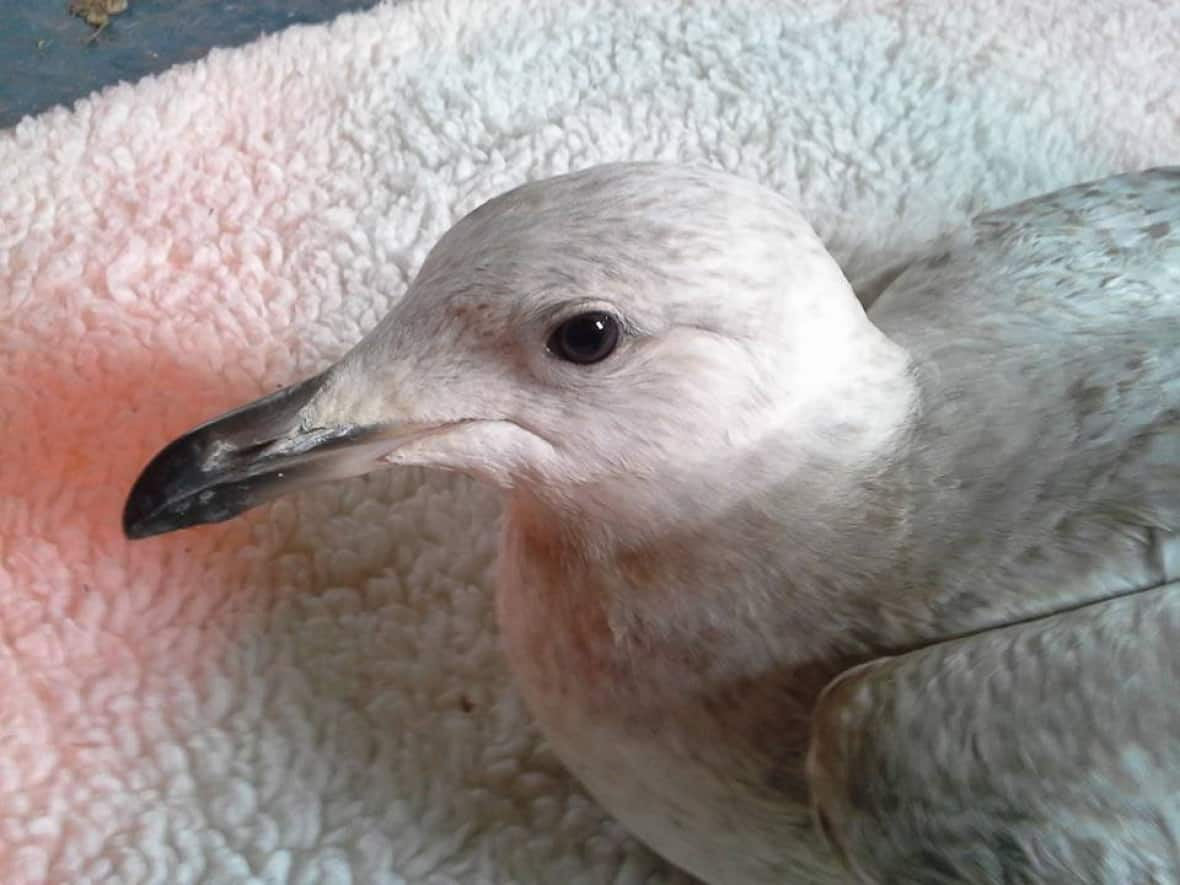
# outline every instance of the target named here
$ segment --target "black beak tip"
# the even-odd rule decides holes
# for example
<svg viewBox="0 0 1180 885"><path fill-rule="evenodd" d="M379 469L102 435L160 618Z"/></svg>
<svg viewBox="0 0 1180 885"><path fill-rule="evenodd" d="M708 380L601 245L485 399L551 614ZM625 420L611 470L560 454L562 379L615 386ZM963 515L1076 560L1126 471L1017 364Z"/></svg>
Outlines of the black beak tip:
<svg viewBox="0 0 1180 885"><path fill-rule="evenodd" d="M125 502L122 515L122 531L128 540L138 540L166 533L177 527L168 517L166 499L158 482L157 456L144 469L134 483Z"/></svg>
<svg viewBox="0 0 1180 885"><path fill-rule="evenodd" d="M200 429L175 440L158 453L144 468L128 493L122 516L122 530L128 540L138 540L197 526L227 521L273 496L274 490L282 488L279 475L265 471L253 476L236 477L219 463L211 463L211 451L215 445L207 430Z"/></svg>
<svg viewBox="0 0 1180 885"><path fill-rule="evenodd" d="M202 477L200 468L203 452L199 441L191 434L175 440L158 453L143 469L129 491L122 514L122 527L125 537L130 540L140 540L212 520L201 518L200 509L196 505L200 496L191 492L201 488Z"/></svg>
<svg viewBox="0 0 1180 885"><path fill-rule="evenodd" d="M268 444L298 432L299 411L323 385L323 376L317 376L217 417L172 441L149 461L131 487L122 512L122 532L128 540L139 540L191 527L229 520L290 488L302 469L298 458L285 458L266 454ZM339 433L313 435L309 443L321 446L348 438L353 429L343 427Z"/></svg>
<svg viewBox="0 0 1180 885"><path fill-rule="evenodd" d="M129 540L139 540L151 537L154 533L150 531L148 525L137 517L128 513L128 508L125 507L122 522L122 528L125 538Z"/></svg>
<svg viewBox="0 0 1180 885"><path fill-rule="evenodd" d="M140 540L170 531L169 527L152 518L152 509L148 503L145 496L134 487L125 504L122 516L122 528L124 536L129 540Z"/></svg>

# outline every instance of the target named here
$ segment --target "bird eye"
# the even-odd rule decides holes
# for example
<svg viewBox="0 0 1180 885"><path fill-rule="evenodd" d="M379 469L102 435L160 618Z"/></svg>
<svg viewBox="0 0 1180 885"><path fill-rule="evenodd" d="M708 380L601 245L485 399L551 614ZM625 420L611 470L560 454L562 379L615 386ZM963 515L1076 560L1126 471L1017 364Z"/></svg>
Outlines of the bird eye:
<svg viewBox="0 0 1180 885"><path fill-rule="evenodd" d="M620 336L620 328L618 320L608 313L597 311L580 314L564 321L551 334L547 346L549 351L563 360L582 365L597 363L609 356L616 349Z"/></svg>

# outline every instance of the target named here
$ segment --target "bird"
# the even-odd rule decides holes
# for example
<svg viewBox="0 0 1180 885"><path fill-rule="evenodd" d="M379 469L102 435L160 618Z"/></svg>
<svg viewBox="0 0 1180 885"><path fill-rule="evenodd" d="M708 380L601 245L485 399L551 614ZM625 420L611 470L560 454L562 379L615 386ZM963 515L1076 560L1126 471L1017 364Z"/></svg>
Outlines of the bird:
<svg viewBox="0 0 1180 885"><path fill-rule="evenodd" d="M526 705L564 764L606 810L658 854L709 885L801 883L1112 883L1180 882L1180 572L1180 167L1127 172L1069 186L976 216L881 274L859 294L793 201L754 180L702 165L621 161L527 182L482 204L443 234L388 315L325 371L197 427L161 449L132 484L122 518L129 539L225 520L308 484L409 464L463 472L501 489L504 503L494 604L503 648Z"/></svg>

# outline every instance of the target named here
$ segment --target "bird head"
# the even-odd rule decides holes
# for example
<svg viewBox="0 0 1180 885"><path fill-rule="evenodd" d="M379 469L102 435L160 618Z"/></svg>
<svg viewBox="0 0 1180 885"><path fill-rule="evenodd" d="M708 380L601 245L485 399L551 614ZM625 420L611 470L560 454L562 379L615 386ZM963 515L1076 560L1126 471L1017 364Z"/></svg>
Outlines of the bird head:
<svg viewBox="0 0 1180 885"><path fill-rule="evenodd" d="M601 494L628 495L650 487L693 489L684 478L708 474L784 434L798 450L831 445L832 403L874 329L818 237L786 199L749 181L718 172L674 165L629 163L608 165L528 184L490 200L459 221L434 247L406 294L375 328L332 366L316 376L208 422L168 445L146 466L130 493L123 516L126 535L137 538L224 519L309 483L364 474L391 465L421 465L461 471L505 488L527 488L569 505Z"/></svg>

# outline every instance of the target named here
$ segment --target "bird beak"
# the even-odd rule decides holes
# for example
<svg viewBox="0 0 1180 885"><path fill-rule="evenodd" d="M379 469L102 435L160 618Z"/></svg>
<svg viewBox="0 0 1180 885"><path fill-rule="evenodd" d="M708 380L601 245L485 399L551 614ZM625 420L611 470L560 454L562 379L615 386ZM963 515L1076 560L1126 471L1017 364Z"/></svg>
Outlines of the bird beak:
<svg viewBox="0 0 1180 885"><path fill-rule="evenodd" d="M227 520L247 510L292 491L322 481L360 475L383 466L381 459L405 440L421 434L421 428L405 424L372 426L352 424L321 427L306 427L302 410L325 385L326 373L287 388L210 421L169 444L148 463L130 491L123 513L123 530L128 539L140 539L188 527Z"/></svg>

